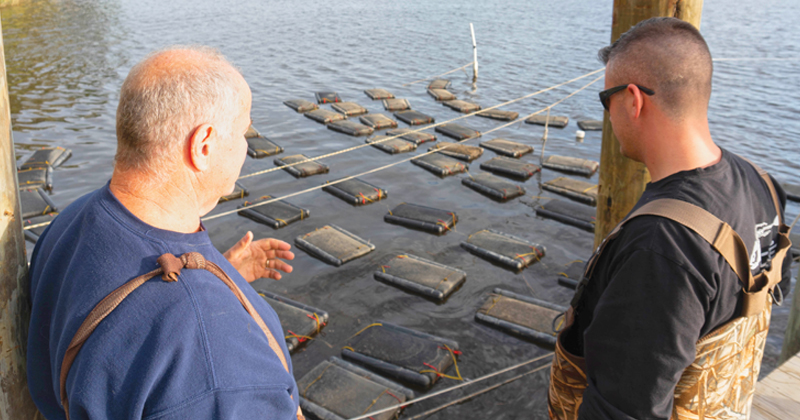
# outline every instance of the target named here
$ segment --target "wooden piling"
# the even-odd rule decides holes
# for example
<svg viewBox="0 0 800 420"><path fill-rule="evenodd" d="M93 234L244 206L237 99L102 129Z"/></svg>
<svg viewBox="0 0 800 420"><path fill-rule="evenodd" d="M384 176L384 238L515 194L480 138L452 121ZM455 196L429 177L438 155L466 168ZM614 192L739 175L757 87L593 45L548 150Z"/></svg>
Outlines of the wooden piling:
<svg viewBox="0 0 800 420"><path fill-rule="evenodd" d="M618 141L613 133L607 112L604 112L604 121L599 180L599 187L595 235L595 248L602 240L631 210L640 197L651 178L644 165L622 156ZM689 22L699 29L703 0L614 0L611 43L615 41L625 32L639 22L654 17L675 17Z"/></svg>
<svg viewBox="0 0 800 420"><path fill-rule="evenodd" d="M26 348L30 314L29 299L29 284L17 180L15 155L11 130L10 112L2 32L2 24L0 24L0 209L0 291L0 379L0 420L9 420L41 418L31 398L26 378Z"/></svg>

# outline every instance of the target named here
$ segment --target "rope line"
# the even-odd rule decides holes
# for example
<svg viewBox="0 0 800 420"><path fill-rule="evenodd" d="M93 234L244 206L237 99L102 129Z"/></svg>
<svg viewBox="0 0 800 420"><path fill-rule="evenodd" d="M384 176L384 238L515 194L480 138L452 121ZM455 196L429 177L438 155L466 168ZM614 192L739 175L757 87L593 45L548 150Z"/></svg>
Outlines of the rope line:
<svg viewBox="0 0 800 420"><path fill-rule="evenodd" d="M596 74L604 70L604 68L600 68L586 74L541 90L486 108L448 120L428 125L396 135L387 137L370 143L365 143L338 151L302 160L276 167L240 176L238 180L244 179L277 171L289 167L335 156L388 141L415 133L427 130L456 121L470 117L482 112L494 109L526 99L563 86Z"/></svg>
<svg viewBox="0 0 800 420"><path fill-rule="evenodd" d="M500 370L483 376L473 380L464 382L460 384L414 399L409 400L403 403L388 407L368 413L349 419L350 420L362 420L382 413L411 405L434 397L446 393L459 389L463 387L483 381L515 369L522 367L549 357L554 354L551 352L529 360Z"/></svg>
<svg viewBox="0 0 800 420"><path fill-rule="evenodd" d="M418 83L428 80L438 78L458 71L472 65L473 63L474 62L469 62L469 63L465 65L436 76L426 77L428 78L421 79L408 83L401 85L403 87L409 86Z"/></svg>
<svg viewBox="0 0 800 420"><path fill-rule="evenodd" d="M324 188L326 186L333 185L366 175L384 170L394 166L438 152L445 148L433 150L388 164L380 167L371 169L358 174L345 177L340 179L292 193L279 197L253 204L249 208L255 207L268 204ZM605 76L601 75L585 85L559 100L546 107L539 110L524 117L526 119L546 111L587 88ZM201 218L202 221L207 221L239 212L240 208L222 212ZM518 123L518 121L512 121L484 132L482 136ZM461 144L480 137L478 136L456 142L451 145Z"/></svg>
<svg viewBox="0 0 800 420"><path fill-rule="evenodd" d="M439 149L426 152L354 175L343 178L293 193L252 204L249 208L258 207L324 188L326 186L333 185L386 169L443 150L445 147ZM493 109L537 95L601 72L605 68L601 68L570 80L509 101L443 122L434 124L381 140L386 141L458 120L472 116L480 112ZM453 143L454 146L483 136L518 123L528 118L546 111L559 104L565 100L584 90L605 76L601 75L582 87L548 106L528 115L517 121L511 121L484 132L480 136L470 138ZM372 144L365 144L325 155L297 162L288 166L314 160L333 156L361 148ZM239 212L241 208L223 212L201 218L203 222ZM284 168L284 166L258 172L240 177L239 179L255 176ZM24 227L27 230L49 225L50 221Z"/></svg>

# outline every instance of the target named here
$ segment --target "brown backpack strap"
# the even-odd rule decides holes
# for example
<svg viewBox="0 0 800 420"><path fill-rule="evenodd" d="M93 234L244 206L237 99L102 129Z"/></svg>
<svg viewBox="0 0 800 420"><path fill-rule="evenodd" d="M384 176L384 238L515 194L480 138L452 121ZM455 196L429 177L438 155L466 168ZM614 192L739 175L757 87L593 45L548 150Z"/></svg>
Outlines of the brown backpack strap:
<svg viewBox="0 0 800 420"><path fill-rule="evenodd" d="M181 269L204 269L212 273L225 283L266 335L270 347L280 360L284 368L289 371L285 356L277 341L258 313L241 290L225 272L214 263L205 259L200 253L192 252L181 255L180 259L171 254L165 254L159 257L157 261L161 268L152 271L129 281L113 291L96 305L83 322L68 347L61 365L60 378L60 394L62 405L66 415L66 419L69 420L69 411L66 387L66 382L70 369L82 346L104 318L110 314L124 299L140 286L157 275L161 274L164 281L171 282L177 281ZM303 419L302 413L298 407L297 419Z"/></svg>

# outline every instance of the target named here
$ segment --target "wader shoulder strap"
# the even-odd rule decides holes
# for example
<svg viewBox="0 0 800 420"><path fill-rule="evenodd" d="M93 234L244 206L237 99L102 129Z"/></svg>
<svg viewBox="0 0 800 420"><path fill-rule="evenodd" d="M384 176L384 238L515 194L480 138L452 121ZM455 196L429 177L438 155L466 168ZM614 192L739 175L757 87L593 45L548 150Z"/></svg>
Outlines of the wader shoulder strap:
<svg viewBox="0 0 800 420"><path fill-rule="evenodd" d="M204 269L212 273L227 285L266 336L270 347L280 360L288 373L288 365L284 354L277 341L258 313L241 290L225 272L214 263L205 259L199 252L184 253L179 259L171 254L165 254L159 257L157 261L161 267L129 281L113 291L96 305L83 322L68 347L61 365L60 378L60 397L67 420L69 420L69 411L66 387L66 381L71 367L82 346L97 327L124 299L145 282L156 276L160 275L165 282L176 282L181 269ZM299 408L297 414L297 419L304 419Z"/></svg>

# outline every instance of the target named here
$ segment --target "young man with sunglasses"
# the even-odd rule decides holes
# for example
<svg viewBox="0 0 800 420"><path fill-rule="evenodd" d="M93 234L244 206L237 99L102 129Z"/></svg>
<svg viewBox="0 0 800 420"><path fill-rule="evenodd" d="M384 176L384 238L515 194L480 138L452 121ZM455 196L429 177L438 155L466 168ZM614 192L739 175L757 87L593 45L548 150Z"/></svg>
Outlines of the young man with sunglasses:
<svg viewBox="0 0 800 420"><path fill-rule="evenodd" d="M785 258L788 229L783 223L784 193L776 182L749 162L715 145L706 119L711 92L712 60L706 43L695 27L675 18L654 18L640 23L598 54L606 65L605 89L599 97L609 116L623 156L646 164L652 179L630 215L609 235L590 261L566 317L566 328L560 333L553 364L549 400L550 418L567 419L747 419L763 353L772 300L781 300L780 284L788 289L790 258Z"/></svg>

